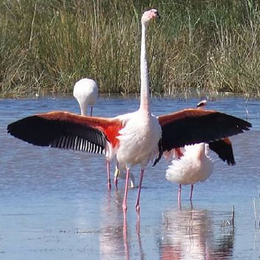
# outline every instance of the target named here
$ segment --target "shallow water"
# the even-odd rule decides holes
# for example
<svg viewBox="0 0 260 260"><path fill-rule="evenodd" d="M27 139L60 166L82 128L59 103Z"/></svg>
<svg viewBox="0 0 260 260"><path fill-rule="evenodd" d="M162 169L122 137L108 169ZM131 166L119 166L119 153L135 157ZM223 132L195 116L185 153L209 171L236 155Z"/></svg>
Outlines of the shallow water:
<svg viewBox="0 0 260 260"><path fill-rule="evenodd" d="M253 199L255 198L257 210L257 222L259 218L260 163L258 153L260 145L260 100L246 100L240 97L220 98L208 103L208 109L216 109L249 120L253 125L252 131L231 138L237 164L233 166L227 166L214 155L215 163L213 175L205 182L195 185L194 191L193 206L189 202L189 187L183 187L182 200L182 209L177 208L177 184L170 183L165 180L166 163L162 160L153 168L149 165L146 171L141 198L140 227L138 224L134 207L137 189L129 190L128 202L127 223L124 223L121 205L123 197L124 181L119 179L119 191L107 191L105 161L102 156L70 151L32 146L6 134L6 125L27 115L54 110L63 110L79 113L78 105L72 96L65 98L46 98L17 100L11 99L0 100L1 115L0 122L0 251L0 259L34 259L73 259L77 260L86 259L147 259L151 260L156 259L260 259L260 229L255 226L255 220ZM95 116L114 116L118 114L133 111L138 108L139 100L134 98L100 98L94 109ZM185 99L162 99L152 99L152 111L157 115L196 105L199 99L195 98ZM235 213L234 228L231 223L233 205ZM133 171L137 182L139 168L135 167Z"/></svg>

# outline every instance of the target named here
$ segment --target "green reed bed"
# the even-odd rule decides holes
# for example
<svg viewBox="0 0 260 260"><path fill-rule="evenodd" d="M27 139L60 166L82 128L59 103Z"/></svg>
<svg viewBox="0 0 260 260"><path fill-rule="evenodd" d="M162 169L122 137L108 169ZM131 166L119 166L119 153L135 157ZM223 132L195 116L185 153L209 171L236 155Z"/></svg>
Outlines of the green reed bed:
<svg viewBox="0 0 260 260"><path fill-rule="evenodd" d="M155 6L159 11L162 19L150 26L147 36L151 86L153 94L171 94L191 88L205 89L209 91L222 91L260 94L260 13L258 1L248 0L234 0L224 1L214 0L194 1L180 0L149 1L89 0L56 0L52 1L38 0L1 0L0 5L0 89L2 95L12 95L43 94L51 92L58 93L71 93L75 82L82 77L91 77L98 81L101 93L134 93L139 91L140 20L143 10L148 7Z"/></svg>

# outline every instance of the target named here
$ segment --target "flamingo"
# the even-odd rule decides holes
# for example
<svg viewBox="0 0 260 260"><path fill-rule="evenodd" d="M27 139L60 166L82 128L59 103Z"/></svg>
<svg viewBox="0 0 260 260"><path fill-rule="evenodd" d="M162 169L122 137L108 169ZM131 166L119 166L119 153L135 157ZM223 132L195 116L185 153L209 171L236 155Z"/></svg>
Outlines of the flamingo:
<svg viewBox="0 0 260 260"><path fill-rule="evenodd" d="M235 163L232 146L231 142L228 137L223 139L212 142L211 141L208 145L211 150L215 151L218 155L223 161L227 161L228 165L232 164L233 166ZM177 148L175 149L174 149L169 152L164 152L164 156L165 156L167 160L174 155L178 158L182 157L184 152L180 149L182 148ZM117 190L118 188L118 177L124 179L126 178L126 174L118 169L117 165L115 170L114 177L114 183ZM135 180L134 176L131 172L130 175L130 187L133 188L135 187ZM197 108L201 109L205 107L208 101L204 100L197 104Z"/></svg>
<svg viewBox="0 0 260 260"><path fill-rule="evenodd" d="M98 95L98 86L96 82L92 79L86 78L82 78L84 79L81 79L75 83L73 91L73 95L78 102L80 107L81 113L81 115L87 116L87 106L90 105L91 111L90 109L90 114L92 117L93 111L93 106L95 105Z"/></svg>
<svg viewBox="0 0 260 260"><path fill-rule="evenodd" d="M140 178L135 206L138 214L140 211L140 196L145 168L149 161L154 160L159 161L164 151L168 151L185 145L203 142L207 142L242 133L250 128L251 124L246 121L236 117L212 110L185 109L174 113L157 117L151 114L150 107L148 68L146 56L145 37L147 27L150 21L157 19L159 16L157 9L151 9L144 12L141 19L142 30L141 39L141 50L140 61L141 77L140 106L137 111L110 118L81 116L72 113L57 111L29 116L12 123L8 125L7 129L9 133L15 137L32 144L42 146L47 146L65 149L79 150L89 152L103 154L110 160L115 158L120 169L126 169L126 177L124 197L122 206L125 213L127 209L127 201L129 177L131 167L135 165L140 165Z"/></svg>
<svg viewBox="0 0 260 260"><path fill-rule="evenodd" d="M175 182L179 184L178 195L178 201L179 207L181 204L181 195L182 185L191 185L190 194L190 201L192 201L193 192L194 184L198 182L203 182L209 178L213 170L213 161L209 155L209 149L215 151L223 161L226 161L228 165L234 165L235 163L231 141L227 138L208 143L199 143L192 145L186 145L183 149L179 148L175 149L175 157L178 159L173 159L171 163L166 171L166 179L171 182ZM199 102L197 106L198 109L204 109L208 101L204 100Z"/></svg>
<svg viewBox="0 0 260 260"><path fill-rule="evenodd" d="M87 116L87 107L89 104L91 108L90 115L91 117L93 114L93 107L98 97L98 87L97 82L92 79L88 78L84 78L82 79L81 79L75 83L73 91L73 95L78 102L80 107L81 113L81 115L86 116ZM110 159L108 156L106 161L107 175L107 183L108 189L111 189L110 170Z"/></svg>

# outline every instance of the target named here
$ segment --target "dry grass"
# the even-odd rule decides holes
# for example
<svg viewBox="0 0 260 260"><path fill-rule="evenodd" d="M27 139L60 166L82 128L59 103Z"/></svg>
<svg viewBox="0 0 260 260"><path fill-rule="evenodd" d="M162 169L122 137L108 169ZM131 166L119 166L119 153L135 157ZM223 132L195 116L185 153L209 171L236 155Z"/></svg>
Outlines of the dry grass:
<svg viewBox="0 0 260 260"><path fill-rule="evenodd" d="M58 0L54 1L32 0L10 0L0 2L0 88L3 95L20 95L53 93L71 93L74 83L82 77L88 77L96 79L102 93L120 93L125 94L139 92L140 15L145 8L151 6L150 1L124 1L114 0L108 1L102 0L94 1L88 0L72 1ZM259 37L260 25L259 7L257 1L247 0L237 2L236 0L226 1L211 0L197 1L165 1L153 1L153 5L157 7L162 19L149 27L148 42L151 86L154 94L171 94L191 88L204 89L208 91L225 91L239 93L253 93L260 94L260 51L260 41Z"/></svg>

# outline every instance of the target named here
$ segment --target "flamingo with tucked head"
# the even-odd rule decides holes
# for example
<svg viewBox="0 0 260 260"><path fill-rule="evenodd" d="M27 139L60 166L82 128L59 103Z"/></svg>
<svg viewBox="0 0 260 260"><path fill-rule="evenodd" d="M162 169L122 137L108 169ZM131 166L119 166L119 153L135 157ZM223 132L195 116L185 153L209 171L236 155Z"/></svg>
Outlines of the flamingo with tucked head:
<svg viewBox="0 0 260 260"><path fill-rule="evenodd" d="M80 107L81 115L86 116L87 116L87 107L90 106L90 116L93 116L93 108L95 104L98 97L98 86L96 82L92 79L87 78L83 78L75 83L73 91L73 95L78 102ZM110 170L110 158L107 158L106 162L107 174L107 183L108 189L111 189Z"/></svg>
<svg viewBox="0 0 260 260"><path fill-rule="evenodd" d="M81 115L87 115L87 110L88 104L90 107L90 116L94 115L93 114L93 108L95 104L98 97L98 86L96 82L92 79L86 78L82 78L84 79L81 79L75 83L73 91L73 95L78 102L80 107L81 113Z"/></svg>
<svg viewBox="0 0 260 260"><path fill-rule="evenodd" d="M53 112L40 114L27 117L8 125L8 132L12 135L25 141L36 145L84 151L95 153L105 154L106 158L110 160L115 157L118 163L119 169L126 169L126 175L125 190L123 202L123 208L125 212L127 208L127 201L129 177L131 167L135 165L140 165L141 170L136 203L136 209L138 213L140 209L140 195L145 168L148 162L156 158L159 160L164 151L168 151L189 144L204 142L208 142L225 137L242 133L251 127L250 123L239 118L212 110L187 109L166 115L161 116L158 118L151 113L150 108L150 102L148 68L146 54L145 40L146 30L149 23L159 17L157 9L151 9L143 13L141 21L142 28L140 65L141 71L140 106L136 112L116 116L112 118L92 117L82 116L66 112L57 111Z"/></svg>

